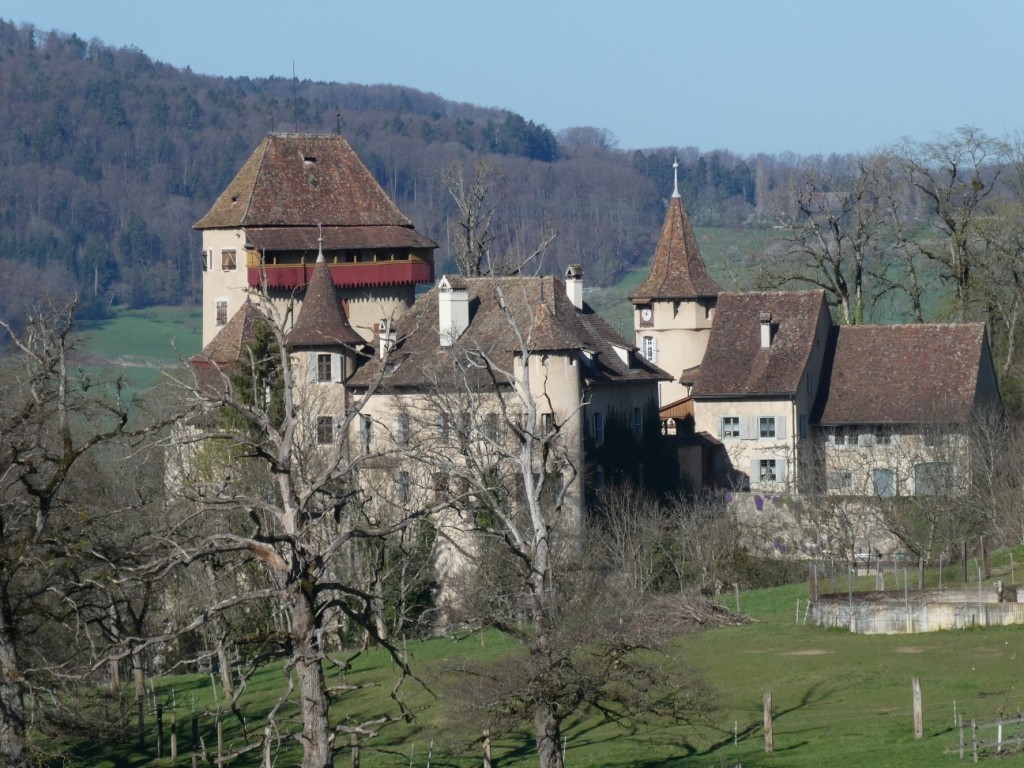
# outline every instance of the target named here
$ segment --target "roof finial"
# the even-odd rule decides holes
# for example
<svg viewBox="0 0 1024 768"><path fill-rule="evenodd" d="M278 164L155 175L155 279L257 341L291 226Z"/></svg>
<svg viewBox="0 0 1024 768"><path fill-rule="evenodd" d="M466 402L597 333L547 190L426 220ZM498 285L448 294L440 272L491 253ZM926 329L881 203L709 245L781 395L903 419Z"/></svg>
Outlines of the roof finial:
<svg viewBox="0 0 1024 768"><path fill-rule="evenodd" d="M317 262L324 262L325 258L323 253L322 244L323 240L322 235L322 225L318 222L318 253Z"/></svg>
<svg viewBox="0 0 1024 768"><path fill-rule="evenodd" d="M678 170L679 166L678 159L676 156L673 163L674 175L674 189L672 195L673 198L677 198L680 197L679 189L678 184Z"/></svg>

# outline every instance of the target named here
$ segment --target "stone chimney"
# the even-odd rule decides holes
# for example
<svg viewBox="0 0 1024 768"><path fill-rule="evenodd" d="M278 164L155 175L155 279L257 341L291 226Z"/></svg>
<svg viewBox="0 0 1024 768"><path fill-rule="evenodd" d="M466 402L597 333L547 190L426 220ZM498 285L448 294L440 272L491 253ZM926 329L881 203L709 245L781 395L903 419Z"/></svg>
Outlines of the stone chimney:
<svg viewBox="0 0 1024 768"><path fill-rule="evenodd" d="M438 302L440 343L442 347L451 347L467 328L469 324L469 306L468 293L465 282L461 277L444 275L438 282Z"/></svg>
<svg viewBox="0 0 1024 768"><path fill-rule="evenodd" d="M396 339L395 322L393 318L383 318L379 324L379 353L381 359L385 359L393 350L396 344Z"/></svg>
<svg viewBox="0 0 1024 768"><path fill-rule="evenodd" d="M573 264L568 266L565 275L566 292L569 299L577 310L583 310L583 272L582 265L578 264Z"/></svg>
<svg viewBox="0 0 1024 768"><path fill-rule="evenodd" d="M772 316L770 312L761 312L759 316L760 324L760 345L762 349L768 349L771 345L773 333L772 330Z"/></svg>

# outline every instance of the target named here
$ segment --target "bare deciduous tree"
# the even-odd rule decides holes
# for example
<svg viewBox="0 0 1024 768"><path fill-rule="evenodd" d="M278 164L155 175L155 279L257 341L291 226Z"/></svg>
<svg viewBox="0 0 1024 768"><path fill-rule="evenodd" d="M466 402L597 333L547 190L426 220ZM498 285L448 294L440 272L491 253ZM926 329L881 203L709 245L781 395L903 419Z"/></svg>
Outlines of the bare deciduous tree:
<svg viewBox="0 0 1024 768"><path fill-rule="evenodd" d="M240 360L243 376L232 378L222 371L216 386L190 386L189 394L205 417L197 426L178 435L183 464L176 476L180 517L167 558L153 562L154 573L165 573L214 560L243 569L234 579L220 579L220 598L163 634L139 642L162 642L197 629L238 606L272 606L286 614L272 639L285 654L289 681L271 715L272 725L300 744L304 768L319 768L333 764L335 752L344 747L337 738L339 733L355 733L369 739L381 725L406 714L396 689L408 673L405 659L380 631L374 617L375 585L357 582L346 567L351 549L363 541L381 539L397 532L431 509L415 510L387 519L366 516L356 473L369 456L349 447L347 437L360 417L360 403L350 403L326 425L316 418L323 408L343 406L317 403L318 390L305 384L279 322L266 317L267 343L258 349L248 348ZM357 627L390 652L397 665L395 712L332 722L329 712L343 690L328 681L328 669L336 664L347 669L347 661L333 661L331 634L344 626ZM276 719L281 704L292 698L299 712L297 732ZM212 529L201 526L203 518L220 522ZM386 359L366 362L383 370ZM234 386L248 379L250 386Z"/></svg>
<svg viewBox="0 0 1024 768"><path fill-rule="evenodd" d="M789 233L789 257L798 260L795 272L788 260L780 265L769 264L766 268L772 283L781 286L794 283L815 286L825 289L831 303L838 308L840 322L850 325L863 323L870 309L867 280L884 249L883 211L875 191L877 168L870 157L857 157L843 175L821 163L806 165L794 193L798 212L795 219L781 214Z"/></svg>
<svg viewBox="0 0 1024 768"><path fill-rule="evenodd" d="M919 196L921 214L934 236L910 239L928 260L941 270L941 277L954 287L954 315L959 322L966 322L972 308L973 272L978 258L973 240L978 219L985 211L984 206L995 190L1008 152L1005 142L994 139L973 126L963 126L952 135L929 142L906 142L895 151L907 181Z"/></svg>
<svg viewBox="0 0 1024 768"><path fill-rule="evenodd" d="M113 384L113 393L75 367L71 361L74 301L29 312L20 332L0 320L10 347L0 366L5 394L0 405L0 764L21 768L32 761L27 733L25 698L37 693L58 712L63 697L42 695L61 675L69 677L81 668L74 667L81 617L62 594L80 565L71 560L84 554L76 544L91 513L88 498L69 499L67 487L84 466L84 459L105 444L139 435L128 429L129 416L120 398L120 382ZM46 706L37 713L37 727L46 727Z"/></svg>

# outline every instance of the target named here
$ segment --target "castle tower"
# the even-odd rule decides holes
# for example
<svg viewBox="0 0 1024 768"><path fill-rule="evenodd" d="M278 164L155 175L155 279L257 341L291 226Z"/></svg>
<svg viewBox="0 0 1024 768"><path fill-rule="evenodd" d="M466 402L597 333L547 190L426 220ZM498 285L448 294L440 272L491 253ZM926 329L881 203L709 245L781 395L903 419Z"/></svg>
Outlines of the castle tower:
<svg viewBox="0 0 1024 768"><path fill-rule="evenodd" d="M374 341L374 326L384 317L396 317L413 304L416 284L433 282L433 241L418 233L380 186L342 136L327 134L270 134L258 146L208 212L195 226L203 236L203 344L207 345L243 304L250 289L263 288L283 317L290 301L312 278L316 257L321 250L350 327L366 342Z"/></svg>
<svg viewBox="0 0 1024 768"><path fill-rule="evenodd" d="M692 376L683 372L699 366L703 357L714 318L714 310L720 288L708 274L678 190L678 160L674 163L675 181L659 242L654 255L648 277L630 296L634 309L634 323L637 347L643 356L673 376L672 382L661 382L659 393L660 402L663 406L689 396L689 389L680 379L692 381Z"/></svg>

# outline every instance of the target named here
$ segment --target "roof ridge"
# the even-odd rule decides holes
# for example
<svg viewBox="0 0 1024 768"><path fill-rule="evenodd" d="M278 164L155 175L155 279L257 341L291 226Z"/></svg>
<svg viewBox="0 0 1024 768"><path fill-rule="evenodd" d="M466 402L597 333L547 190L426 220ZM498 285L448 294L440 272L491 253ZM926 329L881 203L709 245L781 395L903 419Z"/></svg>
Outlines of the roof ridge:
<svg viewBox="0 0 1024 768"><path fill-rule="evenodd" d="M256 166L256 172L254 181L258 182L261 176L263 165L268 154L270 138L271 134L264 138L257 149L260 154ZM247 222L256 193L256 182L249 188L248 201L247 199L245 210L240 218L241 222Z"/></svg>

